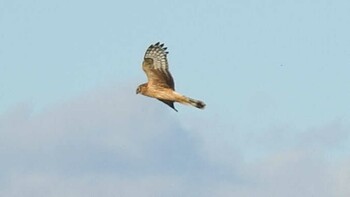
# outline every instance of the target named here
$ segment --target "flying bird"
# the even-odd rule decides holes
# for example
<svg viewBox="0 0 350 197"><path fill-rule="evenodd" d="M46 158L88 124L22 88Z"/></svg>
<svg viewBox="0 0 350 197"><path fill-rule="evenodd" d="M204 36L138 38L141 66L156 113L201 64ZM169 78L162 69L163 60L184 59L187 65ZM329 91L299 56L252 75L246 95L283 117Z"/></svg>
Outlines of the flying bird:
<svg viewBox="0 0 350 197"><path fill-rule="evenodd" d="M145 53L143 62L142 67L148 79L148 82L143 84L139 85L136 91L136 95L137 94L141 93L142 95L158 99L176 111L178 110L174 106L174 102L176 102L187 105L190 105L200 109L204 109L205 103L199 100L193 99L185 96L175 91L175 86L173 78L168 68L167 53L165 45L158 42L157 43L149 46Z"/></svg>

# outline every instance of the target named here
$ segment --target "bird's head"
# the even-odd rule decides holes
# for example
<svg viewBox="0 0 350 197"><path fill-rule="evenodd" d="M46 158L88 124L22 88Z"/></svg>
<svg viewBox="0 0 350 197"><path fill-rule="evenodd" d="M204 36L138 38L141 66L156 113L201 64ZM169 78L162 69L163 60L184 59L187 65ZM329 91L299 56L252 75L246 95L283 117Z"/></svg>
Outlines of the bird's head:
<svg viewBox="0 0 350 197"><path fill-rule="evenodd" d="M147 85L148 84L141 84L141 86L140 84L136 90L136 94L142 93L141 94L146 91Z"/></svg>

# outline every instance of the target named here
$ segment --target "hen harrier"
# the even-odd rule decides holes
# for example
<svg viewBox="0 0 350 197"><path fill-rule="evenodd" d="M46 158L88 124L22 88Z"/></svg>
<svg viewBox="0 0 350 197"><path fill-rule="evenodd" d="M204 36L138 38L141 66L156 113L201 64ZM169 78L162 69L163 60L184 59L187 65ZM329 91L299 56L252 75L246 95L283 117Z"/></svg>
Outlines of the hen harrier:
<svg viewBox="0 0 350 197"><path fill-rule="evenodd" d="M158 99L175 110L177 111L174 106L174 102L178 102L184 104L191 105L200 109L202 109L206 106L204 102L187 97L176 92L175 89L174 81L168 69L167 54L166 47L158 42L158 43L150 46L145 53L144 59L142 67L147 76L149 82L139 85L136 91L136 94L141 93L142 95Z"/></svg>

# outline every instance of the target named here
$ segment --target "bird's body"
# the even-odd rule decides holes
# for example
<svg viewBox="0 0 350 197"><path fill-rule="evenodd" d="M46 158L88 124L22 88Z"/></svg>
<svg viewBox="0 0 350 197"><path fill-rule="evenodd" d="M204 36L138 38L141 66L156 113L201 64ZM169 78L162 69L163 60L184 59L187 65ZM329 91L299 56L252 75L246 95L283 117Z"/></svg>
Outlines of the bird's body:
<svg viewBox="0 0 350 197"><path fill-rule="evenodd" d="M142 67L148 78L148 82L138 86L136 93L141 93L142 95L158 99L172 108L177 111L174 106L174 102L178 102L184 104L191 105L201 109L203 109L205 106L204 102L194 99L185 96L175 91L175 86L174 81L168 69L168 65L166 56L168 53L164 45L164 44L157 43L150 46L146 51Z"/></svg>

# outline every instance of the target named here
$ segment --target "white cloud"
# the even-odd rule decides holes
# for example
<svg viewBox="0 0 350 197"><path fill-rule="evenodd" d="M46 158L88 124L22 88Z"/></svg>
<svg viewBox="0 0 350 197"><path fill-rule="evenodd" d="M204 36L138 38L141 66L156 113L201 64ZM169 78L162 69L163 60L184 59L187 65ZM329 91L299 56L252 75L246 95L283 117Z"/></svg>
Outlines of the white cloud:
<svg viewBox="0 0 350 197"><path fill-rule="evenodd" d="M211 120L201 120L197 126L193 121L180 122L177 116L181 116L181 112L177 113L160 103L144 97L135 96L132 88L108 88L90 92L72 100L66 101L33 114L31 105L21 104L0 116L0 153L1 157L0 170L0 196L46 196L50 197L63 196L204 196L321 196L347 196L350 192L347 187L350 183L348 162L343 159L333 161L328 158L329 149L346 142L345 126L340 123L330 123L315 129L307 129L303 132L293 133L293 127L275 127L271 130L245 135L241 127L229 128ZM252 160L247 159L252 152L264 153ZM316 144L318 149L312 148ZM335 135L329 139L330 134Z"/></svg>

